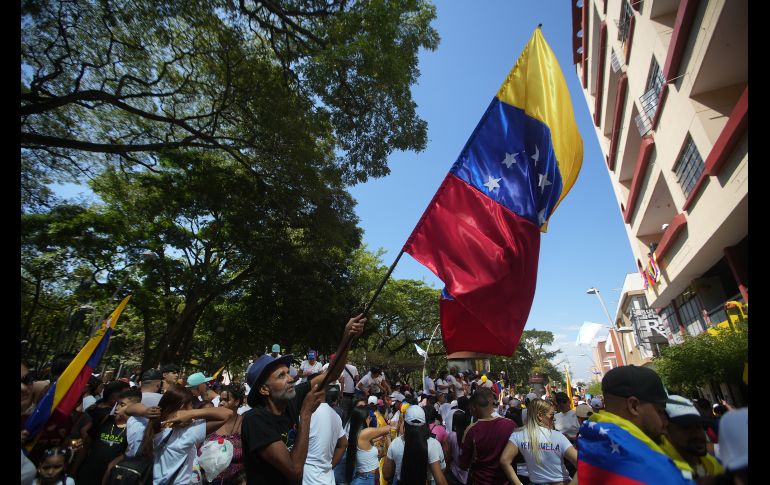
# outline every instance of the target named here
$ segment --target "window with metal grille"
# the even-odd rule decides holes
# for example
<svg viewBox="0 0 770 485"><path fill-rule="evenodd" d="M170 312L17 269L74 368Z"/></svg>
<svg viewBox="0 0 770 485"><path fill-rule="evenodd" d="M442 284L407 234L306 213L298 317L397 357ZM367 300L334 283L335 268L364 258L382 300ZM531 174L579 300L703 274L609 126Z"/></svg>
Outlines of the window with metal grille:
<svg viewBox="0 0 770 485"><path fill-rule="evenodd" d="M676 298L676 302L682 322L688 334L692 336L698 335L705 331L706 327L702 319L703 306L695 292L689 287L683 294Z"/></svg>
<svg viewBox="0 0 770 485"><path fill-rule="evenodd" d="M667 325L673 335L679 334L679 324L677 319L675 310L673 305L669 305L663 309L660 315L662 322Z"/></svg>
<svg viewBox="0 0 770 485"><path fill-rule="evenodd" d="M630 22L634 14L631 6L628 1L622 2L620 18L618 22L618 41L624 43L628 39Z"/></svg>
<svg viewBox="0 0 770 485"><path fill-rule="evenodd" d="M649 119L655 118L654 117L658 108L661 92L665 84L665 80L661 69L654 56L651 61L650 70L644 94L640 99L643 111Z"/></svg>
<svg viewBox="0 0 770 485"><path fill-rule="evenodd" d="M705 165L690 135L688 134L680 154L674 167L678 182L682 188L685 197L689 197L690 193L696 184L704 169Z"/></svg>

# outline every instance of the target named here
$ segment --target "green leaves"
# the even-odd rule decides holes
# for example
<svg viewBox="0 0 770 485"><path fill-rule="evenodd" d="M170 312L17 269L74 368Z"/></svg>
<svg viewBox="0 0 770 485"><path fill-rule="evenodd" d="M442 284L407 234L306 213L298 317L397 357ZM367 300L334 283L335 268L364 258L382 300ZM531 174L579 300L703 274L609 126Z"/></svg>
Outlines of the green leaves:
<svg viewBox="0 0 770 485"><path fill-rule="evenodd" d="M712 382L722 382L736 384L741 382L744 365L748 360L748 321L744 324L736 324L734 329L724 329L713 335L707 332L694 337L685 337L683 344L670 346L663 349L660 356L653 361L655 369L669 389L693 392L698 388Z"/></svg>

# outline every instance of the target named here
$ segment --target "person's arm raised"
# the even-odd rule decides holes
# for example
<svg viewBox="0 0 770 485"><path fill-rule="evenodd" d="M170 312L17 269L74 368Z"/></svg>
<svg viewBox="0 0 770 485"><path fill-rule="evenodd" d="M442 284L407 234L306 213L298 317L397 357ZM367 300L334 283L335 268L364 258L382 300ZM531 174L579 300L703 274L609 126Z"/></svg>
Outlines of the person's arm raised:
<svg viewBox="0 0 770 485"><path fill-rule="evenodd" d="M228 419L232 416L233 411L224 407L215 407L211 408L206 408L187 410L182 410L178 411L172 415L165 421L160 424L171 427L175 425L180 425L184 426L188 424L193 420L198 419L202 419L206 420L206 434L209 434L217 429Z"/></svg>
<svg viewBox="0 0 770 485"><path fill-rule="evenodd" d="M342 339L335 354L336 356L334 360L329 366L327 371L316 376L311 382L313 388L323 382L332 382L338 379L344 368L352 340L358 336L363 332L364 325L368 319L361 314L350 319L346 325Z"/></svg>
<svg viewBox="0 0 770 485"><path fill-rule="evenodd" d="M325 390L314 387L308 393L303 401L300 411L300 420L297 426L296 437L291 452L282 441L276 441L258 451L259 456L266 462L270 463L276 468L287 478L294 481L301 479L303 472L308 450L310 422L313 413L325 398Z"/></svg>
<svg viewBox="0 0 770 485"><path fill-rule="evenodd" d="M134 403L128 406L125 410L125 414L128 416L133 416L149 418L155 418L160 417L161 409L157 406L148 407L140 402L138 403Z"/></svg>

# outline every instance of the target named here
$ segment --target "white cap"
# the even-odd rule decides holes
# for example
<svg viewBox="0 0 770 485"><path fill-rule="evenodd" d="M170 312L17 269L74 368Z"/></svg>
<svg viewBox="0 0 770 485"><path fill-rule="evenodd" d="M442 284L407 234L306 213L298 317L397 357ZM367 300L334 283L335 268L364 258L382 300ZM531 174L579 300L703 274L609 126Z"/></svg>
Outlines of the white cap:
<svg viewBox="0 0 770 485"><path fill-rule="evenodd" d="M690 400L682 396L676 395L669 395L666 405L666 412L670 420L676 424L698 423L702 422L702 417Z"/></svg>
<svg viewBox="0 0 770 485"><path fill-rule="evenodd" d="M424 410L421 406L409 406L405 414L405 420L406 424L413 425L424 425L426 422L426 418Z"/></svg>
<svg viewBox="0 0 770 485"><path fill-rule="evenodd" d="M726 413L719 419L719 451L721 460L727 470L736 471L748 467L748 408L740 408Z"/></svg>
<svg viewBox="0 0 770 485"><path fill-rule="evenodd" d="M372 395L368 397L368 399L367 403L370 404L374 404L376 405L378 400L376 396Z"/></svg>
<svg viewBox="0 0 770 485"><path fill-rule="evenodd" d="M537 399L539 397L534 393L529 393L526 395L526 399L533 400L533 399Z"/></svg>
<svg viewBox="0 0 770 485"><path fill-rule="evenodd" d="M405 398L405 396L397 391L393 391L390 396L391 399L397 401L403 401Z"/></svg>
<svg viewBox="0 0 770 485"><path fill-rule="evenodd" d="M450 403L450 407L456 407L458 406L458 402L456 399L454 400Z"/></svg>

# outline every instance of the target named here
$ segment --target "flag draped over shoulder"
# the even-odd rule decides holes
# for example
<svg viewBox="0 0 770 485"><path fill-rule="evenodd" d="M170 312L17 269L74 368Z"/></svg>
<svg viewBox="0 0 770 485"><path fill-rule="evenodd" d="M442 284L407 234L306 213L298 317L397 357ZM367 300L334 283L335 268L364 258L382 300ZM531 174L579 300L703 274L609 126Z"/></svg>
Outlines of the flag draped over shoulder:
<svg viewBox="0 0 770 485"><path fill-rule="evenodd" d="M25 429L28 431L33 444L35 437L54 413L58 413L64 416L69 416L76 406L91 375L98 364L109 342L110 337L120 315L131 297L130 295L125 297L102 326L80 351L57 380L53 382L26 422Z"/></svg>
<svg viewBox="0 0 770 485"><path fill-rule="evenodd" d="M583 145L575 121L568 89L555 56L538 27L485 113L404 246L404 250L436 274L446 284L446 291L453 299L441 298L443 340L448 353L472 351L511 356L515 350L528 317L535 290L541 231L545 232L549 218L575 182L582 163Z"/></svg>
<svg viewBox="0 0 770 485"><path fill-rule="evenodd" d="M637 428L630 432L622 428L610 414L601 412L608 420L603 421L587 420L581 426L578 438L578 474L580 483L603 485L635 485L648 484L652 485L695 484L689 479L684 477L682 472L666 454Z"/></svg>

